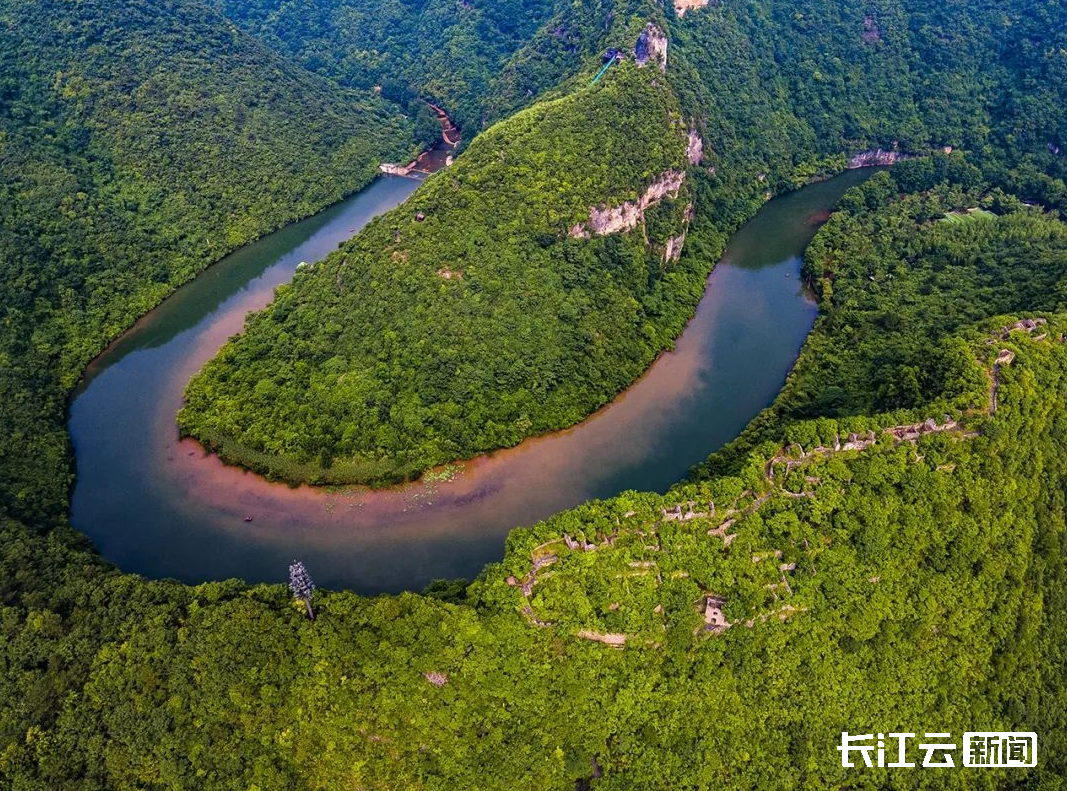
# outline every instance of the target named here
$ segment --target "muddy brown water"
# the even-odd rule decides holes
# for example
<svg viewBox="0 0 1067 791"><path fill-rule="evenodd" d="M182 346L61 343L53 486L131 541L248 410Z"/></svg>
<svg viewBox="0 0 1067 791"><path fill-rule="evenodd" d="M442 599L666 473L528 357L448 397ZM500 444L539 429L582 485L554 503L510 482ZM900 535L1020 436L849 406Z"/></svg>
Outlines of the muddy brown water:
<svg viewBox="0 0 1067 791"><path fill-rule="evenodd" d="M191 441L179 441L174 420L186 382L229 336L241 330L246 312L266 306L276 286L289 280L299 262L319 260L373 217L403 202L419 182L385 176L354 197L234 253L204 273L138 322L90 366L71 406L69 426L76 453L77 481L72 500L72 522L94 540L102 554L126 571L192 582L238 577L250 581L284 582L289 561L302 558L319 586L345 587L366 593L418 590L435 577L474 577L486 563L502 557L507 532L593 498L606 498L628 489L665 491L693 465L736 435L754 415L774 398L812 325L817 309L799 282L800 256L821 222L846 189L869 175L855 170L773 200L731 239L692 321L671 351L614 401L578 426L467 462L454 481L412 484L389 490L292 488L223 464Z"/></svg>

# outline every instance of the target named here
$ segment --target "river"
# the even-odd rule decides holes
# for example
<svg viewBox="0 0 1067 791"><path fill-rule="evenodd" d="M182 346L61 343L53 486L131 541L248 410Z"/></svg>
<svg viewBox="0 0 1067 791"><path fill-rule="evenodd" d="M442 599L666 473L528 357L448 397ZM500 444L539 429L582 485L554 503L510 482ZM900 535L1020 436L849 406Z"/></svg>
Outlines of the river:
<svg viewBox="0 0 1067 791"><path fill-rule="evenodd" d="M487 562L502 558L506 533L592 498L608 497L628 489L665 491L693 466L736 435L757 412L773 400L815 319L816 307L800 285L800 257L821 222L846 189L862 181L870 171L852 171L771 201L731 239L694 317L676 345L616 400L578 426L467 462L455 480L413 484L388 490L292 488L222 464L190 440L179 440L174 420L186 383L230 335L240 331L247 312L267 305L276 286L289 280L300 261L318 261L375 216L399 204L419 185L414 179L382 177L356 196L239 250L209 269L143 318L90 366L71 404L69 426L75 450L77 477L72 503L72 524L92 538L103 555L126 571L191 583L237 577L253 582L282 582L294 557L304 561L319 585L371 593L421 589L433 578L474 577Z"/></svg>

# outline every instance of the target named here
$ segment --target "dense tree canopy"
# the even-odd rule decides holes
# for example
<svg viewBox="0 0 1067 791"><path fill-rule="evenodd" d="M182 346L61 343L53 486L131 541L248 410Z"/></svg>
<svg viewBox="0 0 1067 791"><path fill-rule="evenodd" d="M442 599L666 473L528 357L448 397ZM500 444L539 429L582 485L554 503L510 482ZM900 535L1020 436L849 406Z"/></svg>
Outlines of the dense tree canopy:
<svg viewBox="0 0 1067 791"><path fill-rule="evenodd" d="M258 468L297 480L375 479L418 474L430 466L519 441L531 433L573 424L625 387L679 331L690 304L701 293L705 269L679 267L667 249L671 239L685 235L692 192L685 180L687 129L670 92L656 84L658 72L624 64L610 81L525 111L481 134L453 167L430 178L411 201L376 220L348 244L297 278L189 385L181 429ZM590 207L634 204L660 183L664 192L631 232L600 235L590 229L577 239L570 229L590 223Z"/></svg>
<svg viewBox="0 0 1067 791"><path fill-rule="evenodd" d="M383 96L413 106L417 98L428 98L447 106L459 126L475 132L488 120L484 104L490 87L502 64L543 24L553 8L552 0L476 0L462 3L451 0L331 0L309 3L286 0L210 0L225 16L308 69L346 86L380 90ZM432 140L437 130L432 122L421 129L425 140Z"/></svg>
<svg viewBox="0 0 1067 791"><path fill-rule="evenodd" d="M764 186L772 192L841 165L840 153L880 145L899 153L921 154L964 146L991 172L999 165L1010 188L1052 204L1063 184L1022 176L1035 163L1056 164L1055 154L1015 131L1020 118L993 104L1007 101L1020 70L1032 69L1034 57L997 44L1001 26L1013 20L1032 36L1021 7L987 13L906 5L876 12L843 3L817 2L810 9L772 2L746 16L720 6L674 21L654 6L622 2L596 31L584 24L590 11L561 7L549 25L552 36L616 46L628 59L593 87L550 68L540 78L562 80L547 92L561 94L497 124L477 139L450 174L429 181L413 202L362 232L345 250L297 280L193 381L179 425L228 459L295 482L382 482L417 475L432 466L515 443L532 434L573 424L610 399L668 347L696 305L704 278L727 233L750 214ZM650 209L640 222L588 240L566 232L595 206L615 207L636 200L657 175L687 166L681 151L664 158L660 143L676 133L671 124L701 137L704 152L693 161L683 193ZM644 17L668 30L666 86L654 68L632 69ZM698 233L677 267L666 252L685 237L690 211L699 212ZM1050 118L1041 134L1056 137L1058 122ZM989 154L997 136L1010 144ZM960 178L979 169L960 163ZM526 47L544 46L538 33Z"/></svg>
<svg viewBox="0 0 1067 791"><path fill-rule="evenodd" d="M0 785L20 791L82 789L851 788L1059 788L1067 771L1067 453L1067 233L1064 222L1064 3L954 3L751 0L708 4L676 20L671 9L632 0L585 3L278 3L0 1ZM379 387L387 400L455 387L417 359L420 323L455 341L479 288L507 321L478 323L485 346L547 370L558 338L615 353L630 369L599 368L597 355L565 357L587 386L551 411L570 421L621 386L680 329L726 236L771 194L843 166L846 154L878 144L918 155L950 145L967 152L905 161L850 193L811 247L804 267L822 314L781 396L740 439L667 495L628 492L511 533L504 558L472 582L442 581L423 593L369 598L317 589L314 622L286 588L230 581L193 586L129 576L106 564L64 521L70 462L62 426L65 398L85 361L134 319L231 247L326 204L368 180L378 160L411 154L416 122L367 89L393 74L410 117L431 30L456 44L432 94L475 124L542 100L473 141L452 170L432 177L411 203L300 276L225 354L250 354L235 373L257 372L251 386L323 393ZM834 747L841 731L1037 730L1041 765L1033 772L843 770ZM659 203L641 235L571 238L589 205L631 199L684 156L690 122L705 140L703 162L687 171L683 199ZM627 46L650 19L670 34L667 74L620 65L597 88L587 88L604 46ZM399 399L337 443L399 427L438 450L447 413ZM367 31L369 58L350 57L353 18L424 22L394 40L387 25ZM682 260L665 266L659 250L692 200L694 216ZM511 373L488 366L469 379L499 397ZM516 405L497 398L478 404L481 429ZM521 311L515 289L565 311ZM291 380L263 376L257 365L286 358ZM318 445L302 449L321 463L323 432L304 414ZM345 339L328 356L311 341ZM468 443L474 422L448 426Z"/></svg>
<svg viewBox="0 0 1067 791"><path fill-rule="evenodd" d="M884 771L845 770L834 751L841 731L942 730L1037 730L1041 735L1041 769L1009 777L963 770L938 774L935 788L995 788L1010 779L1053 782L1064 771L1064 565L1067 416L1061 396L1067 371L1067 317L1032 312L986 317L936 344L956 357L951 379L912 409L797 422L750 454L734 473L679 487L664 496L631 492L575 509L509 537L506 556L468 586L434 586L435 594L364 599L348 593L316 592L317 620L309 621L283 587L217 583L193 587L137 580L107 568L58 534L46 545L4 522L3 690L0 729L7 743L0 769L16 788L333 788L353 783L366 788L568 787L587 782L606 788L681 786L749 789L864 786L890 782ZM967 242L979 224L1004 225L1007 276L1044 278L1041 255L1027 255L1064 236L1063 223L1016 208L999 218L924 219L931 235L956 241L937 269L965 289L984 252ZM846 304L826 301L817 345L802 358L796 376L825 370L828 350L849 336ZM950 186L874 209L859 209L876 185L851 195L848 202L867 219L910 211ZM844 219L817 240L820 258L842 252L867 232ZM836 290L861 293L871 281L863 267L840 270ZM927 298L902 276L882 285L884 299ZM899 223L886 251L910 249L915 227ZM928 787L922 773L894 773L894 788ZM1013 235L1006 229L1031 221L1045 224L1045 232ZM846 376L842 388L858 404L866 392Z"/></svg>
<svg viewBox="0 0 1067 791"><path fill-rule="evenodd" d="M87 362L110 340L180 284L229 251L288 222L309 215L369 182L381 161L412 150L411 123L373 94L344 91L291 65L196 2L178 0L161 3L84 0L80 2L0 2L0 361L0 467L0 493L16 514L59 514L66 496L68 459L62 422L66 395Z"/></svg>
<svg viewBox="0 0 1067 791"><path fill-rule="evenodd" d="M905 162L850 192L807 251L804 273L821 298L825 310L801 353L801 358L775 403L754 420L738 439L695 471L698 476L731 469L765 436L779 436L784 424L813 417L862 415L873 411L914 408L951 388L958 364L957 350L941 341L987 315L1026 309L1067 310L1067 241L1064 224L1038 207L1028 206L998 188L980 188L981 174L960 156ZM924 190L898 199L899 194L918 187Z"/></svg>

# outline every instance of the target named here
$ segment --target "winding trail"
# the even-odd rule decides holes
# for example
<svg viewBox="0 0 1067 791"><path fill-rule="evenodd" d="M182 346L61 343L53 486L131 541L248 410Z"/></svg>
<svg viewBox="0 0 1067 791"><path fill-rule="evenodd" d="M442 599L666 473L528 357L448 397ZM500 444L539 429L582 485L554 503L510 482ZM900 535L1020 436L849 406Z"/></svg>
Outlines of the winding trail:
<svg viewBox="0 0 1067 791"><path fill-rule="evenodd" d="M1000 349L991 367L985 369L989 384L988 407L967 412L958 420L946 416L941 424L931 417L917 423L893 425L861 434L837 435L831 447L819 445L807 450L796 443L783 447L763 465L763 484L758 491L747 489L722 508L710 500L705 506L690 500L661 509L661 517L654 521L636 520L636 525L627 523L637 515L631 511L610 532L597 534L592 541L583 536L572 538L568 533L544 542L530 552L530 570L522 577L508 576L505 583L520 590L523 600L520 611L531 626L548 627L556 623L539 615L533 603L536 586L558 571L570 554L611 550L621 541L638 535L645 543L646 550L659 553L658 532L666 522L696 523L693 528L722 541L722 550L726 552L739 533L734 529L739 521L756 513L775 496L793 499L814 497L822 479L807 474L799 492L787 487L786 480L791 473L817 461L841 454L862 454L878 443L881 437L889 437L893 445L916 444L923 438L938 434L952 435L961 441L977 437L979 432L968 427L968 418L993 416L997 412L1001 370L1015 361L1015 353L1009 349ZM720 633L743 622L748 629L773 617L789 617L805 609L787 603L771 612L731 622L721 612L726 599L708 592L705 596L705 632ZM989 344L1009 339L1014 332L1025 332L1036 342L1047 340L1048 332L1039 332L1048 324L1044 318L1027 318L1001 328L986 340ZM633 636L622 633L601 633L591 629L579 629L574 632L576 637L620 648L632 641ZM767 584L776 601L794 594L787 575L796 569L796 563L779 563L780 581ZM663 583L655 560L632 560L627 565L643 574L656 573L657 587ZM754 564L770 559L780 560L784 554L779 548L752 554ZM946 465L945 472L951 472L956 465ZM657 612L663 615L662 604Z"/></svg>

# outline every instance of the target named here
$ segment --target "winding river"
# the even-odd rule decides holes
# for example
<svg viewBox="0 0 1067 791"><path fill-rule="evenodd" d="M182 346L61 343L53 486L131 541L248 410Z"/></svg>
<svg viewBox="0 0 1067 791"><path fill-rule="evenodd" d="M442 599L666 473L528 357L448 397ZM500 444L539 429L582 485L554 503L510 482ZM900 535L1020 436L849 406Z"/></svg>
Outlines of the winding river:
<svg viewBox="0 0 1067 791"><path fill-rule="evenodd" d="M69 425L76 453L77 479L72 505L72 523L92 538L104 556L126 571L193 582L238 577L254 582L283 582L291 559L302 558L319 584L370 593L420 589L433 578L473 577L486 563L501 558L507 532L592 498L608 497L628 489L665 491L691 467L734 436L776 395L814 320L816 307L800 286L800 256L821 222L846 189L862 181L870 171L853 171L771 201L733 237L692 320L675 347L615 401L579 425L463 464L463 472L450 481L421 482L389 490L291 488L224 465L191 441L179 441L174 421L186 382L242 324L247 312L267 305L276 286L290 279L298 263L320 259L374 216L400 204L419 184L413 179L383 176L358 195L240 250L209 269L138 322L89 367L71 405Z"/></svg>

